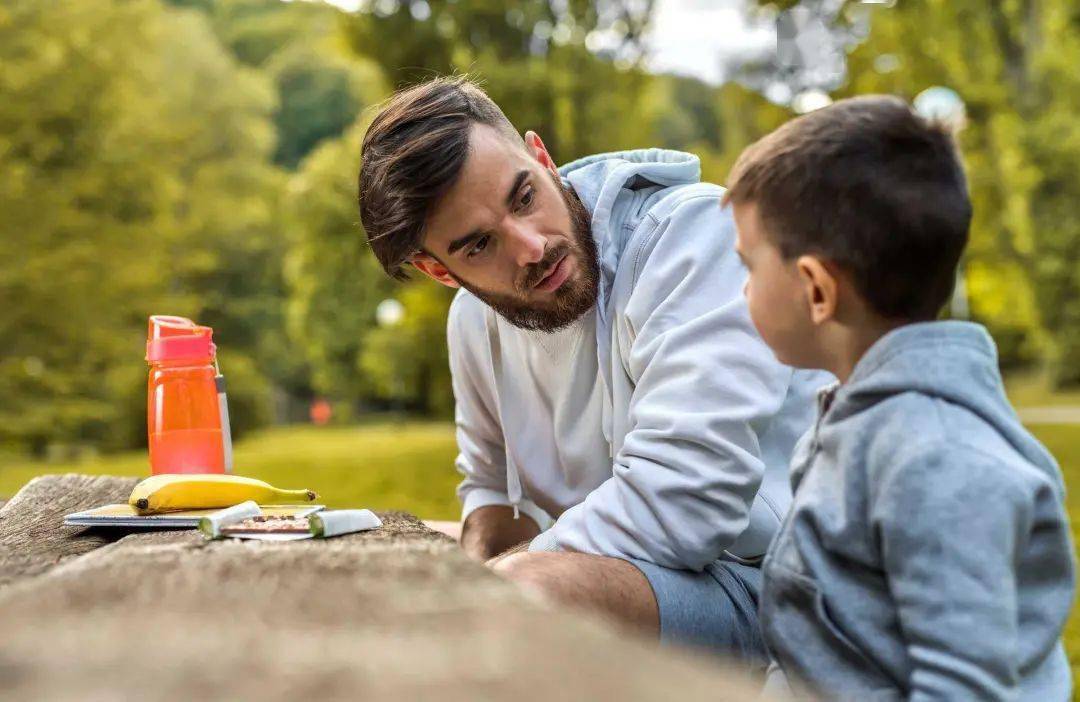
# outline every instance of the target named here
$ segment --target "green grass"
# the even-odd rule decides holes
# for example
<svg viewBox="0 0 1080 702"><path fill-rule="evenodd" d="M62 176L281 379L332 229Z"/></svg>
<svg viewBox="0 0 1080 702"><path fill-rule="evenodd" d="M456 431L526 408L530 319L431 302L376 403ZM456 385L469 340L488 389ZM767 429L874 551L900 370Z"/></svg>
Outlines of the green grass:
<svg viewBox="0 0 1080 702"><path fill-rule="evenodd" d="M1009 397L1015 406L1022 407L1063 406L1061 405L1080 406L1080 387L1061 390L1052 390L1048 388L1046 380L1042 373L1034 372L1013 374L1007 380L1006 384Z"/></svg>
<svg viewBox="0 0 1080 702"><path fill-rule="evenodd" d="M319 493L319 501L333 508L358 507L377 509L403 509L428 519L457 519L461 511L453 490L460 478L452 465L456 454L453 424L403 422L365 425L356 427L292 427L271 429L248 436L235 447L235 473L265 480L278 487L312 489ZM141 451L74 463L13 462L0 465L0 498L11 496L30 479L39 475L72 472L107 475L146 476L149 472L146 453Z"/></svg>

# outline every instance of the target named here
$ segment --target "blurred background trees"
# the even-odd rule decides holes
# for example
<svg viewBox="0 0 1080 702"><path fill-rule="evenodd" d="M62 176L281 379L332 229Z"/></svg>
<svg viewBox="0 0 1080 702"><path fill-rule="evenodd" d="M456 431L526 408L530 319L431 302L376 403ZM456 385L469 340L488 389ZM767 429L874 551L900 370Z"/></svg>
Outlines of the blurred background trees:
<svg viewBox="0 0 1080 702"><path fill-rule="evenodd" d="M838 97L870 92L892 93L911 98L929 85L946 85L964 97L968 125L960 134L969 175L975 212L971 243L964 263L973 317L991 326L1006 362L1013 365L1046 361L1054 381L1060 385L1080 384L1080 119L1080 71L1080 7L1072 0L1022 0L1015 2L952 0L948 2L902 2L872 14L870 35L849 55L847 84L833 95Z"/></svg>
<svg viewBox="0 0 1080 702"><path fill-rule="evenodd" d="M869 92L890 92L909 99L933 84L951 87L965 100L968 127L961 133L977 214L964 270L972 315L995 333L1006 366L1048 367L1059 385L1080 383L1080 79L1080 12L1070 0L965 0L883 3L825 1L746 3L746 11L768 18L815 17L844 69L839 79L772 60L744 66L737 79L715 87L694 78L649 73L644 39L655 7L653 0L370 0L353 13L317 2L266 0L12 0L0 7L0 392L0 449L57 455L142 445L145 429L143 342L148 314L184 314L214 327L238 433L261 424L302 419L314 397L330 399L338 421L385 409L444 418L452 410L443 330L451 291L417 279L400 285L385 278L366 246L354 201L360 142L372 109L394 89L437 74L466 73L477 77L518 127L536 129L561 162L600 151L656 146L689 150L701 156L705 178L721 182L741 148L795 114L797 93L816 88L837 97Z"/></svg>

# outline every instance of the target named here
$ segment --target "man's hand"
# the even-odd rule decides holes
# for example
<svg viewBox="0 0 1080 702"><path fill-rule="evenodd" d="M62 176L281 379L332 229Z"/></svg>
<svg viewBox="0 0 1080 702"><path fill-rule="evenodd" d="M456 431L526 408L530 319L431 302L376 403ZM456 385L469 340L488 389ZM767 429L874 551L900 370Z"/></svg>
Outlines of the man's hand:
<svg viewBox="0 0 1080 702"><path fill-rule="evenodd" d="M470 513L463 526L461 540L462 547L470 558L483 562L520 544L530 541L541 532L534 520L522 513L515 520L513 507L498 505L488 505L477 509Z"/></svg>
<svg viewBox="0 0 1080 702"><path fill-rule="evenodd" d="M527 552L530 545L530 541L524 541L502 552L486 561L485 565L491 569L495 570L500 562L515 554Z"/></svg>

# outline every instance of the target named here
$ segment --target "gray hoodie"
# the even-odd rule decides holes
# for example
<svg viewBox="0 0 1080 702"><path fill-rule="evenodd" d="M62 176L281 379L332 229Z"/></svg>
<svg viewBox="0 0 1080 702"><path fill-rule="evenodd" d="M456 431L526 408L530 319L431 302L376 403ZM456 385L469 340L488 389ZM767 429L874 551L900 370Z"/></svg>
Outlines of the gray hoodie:
<svg viewBox="0 0 1080 702"><path fill-rule="evenodd" d="M1062 476L1052 456L1022 427L1004 394L993 341L981 326L959 322L932 322L901 327L879 340L859 362L847 383L821 392L816 427L799 442L792 464L793 506L767 556L761 606L763 632L773 656L790 679L802 679L826 695L855 700L1067 700L1071 691L1070 670L1059 639L1073 598L1074 576Z"/></svg>
<svg viewBox="0 0 1080 702"><path fill-rule="evenodd" d="M448 337L456 406L463 517L487 504L512 504L544 526L555 523L532 542L530 550L569 551L643 560L667 567L699 571L723 555L759 562L791 501L787 470L794 444L812 423L815 391L833 379L826 374L796 371L778 362L752 326L742 289L747 275L734 250L735 229L730 211L721 209L722 188L699 181L700 161L690 154L653 149L591 156L559 169L589 212L600 264L600 282L594 318L576 343L554 345L553 336L516 329L469 292L459 293L449 314ZM566 354L592 362L573 366L578 372L564 383L541 379L553 366L550 356Z"/></svg>

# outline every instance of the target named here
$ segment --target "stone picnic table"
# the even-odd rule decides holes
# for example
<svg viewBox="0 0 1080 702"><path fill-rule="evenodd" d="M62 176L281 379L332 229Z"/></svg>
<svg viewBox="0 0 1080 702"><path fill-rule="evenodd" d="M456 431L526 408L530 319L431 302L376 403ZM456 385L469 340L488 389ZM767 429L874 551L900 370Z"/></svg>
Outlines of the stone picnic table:
<svg viewBox="0 0 1080 702"><path fill-rule="evenodd" d="M758 698L758 684L704 656L658 646L599 618L538 602L466 558L454 542L405 513L380 513L385 525L378 530L329 539L277 543L233 540L207 541L196 530L138 531L62 526L62 515L126 499L136 479L71 475L36 477L0 509L0 699L51 700L298 699L463 700L748 700Z"/></svg>

